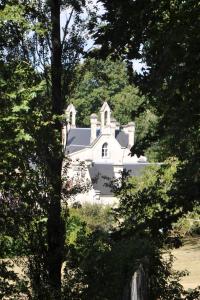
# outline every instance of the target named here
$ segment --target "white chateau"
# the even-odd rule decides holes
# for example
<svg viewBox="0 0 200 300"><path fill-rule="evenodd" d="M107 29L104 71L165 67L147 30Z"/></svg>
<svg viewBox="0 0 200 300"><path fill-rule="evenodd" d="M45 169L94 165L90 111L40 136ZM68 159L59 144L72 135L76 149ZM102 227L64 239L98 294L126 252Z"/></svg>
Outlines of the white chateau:
<svg viewBox="0 0 200 300"><path fill-rule="evenodd" d="M146 157L138 157L135 155L131 157L130 152L131 147L134 145L135 127L134 122L131 122L126 125L121 126L111 115L111 110L107 102L104 103L100 110L100 121L98 120L98 116L93 113L90 118L90 128L82 128L76 127L76 114L77 112L73 104L70 104L65 111L66 123L63 128L63 143L66 155L70 158L71 162L69 172L70 184L71 186L81 181L89 183L88 190L80 193L74 196L74 201L109 204L107 203L113 204L116 200L110 189L105 183L109 183L108 179L119 178L123 169L130 170L132 176L137 176L144 167L149 164L146 159Z"/></svg>

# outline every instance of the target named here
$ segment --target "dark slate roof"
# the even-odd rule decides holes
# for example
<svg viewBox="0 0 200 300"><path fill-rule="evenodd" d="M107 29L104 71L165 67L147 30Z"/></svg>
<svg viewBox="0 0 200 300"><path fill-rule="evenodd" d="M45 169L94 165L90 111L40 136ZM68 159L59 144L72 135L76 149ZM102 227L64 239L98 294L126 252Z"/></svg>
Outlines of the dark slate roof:
<svg viewBox="0 0 200 300"><path fill-rule="evenodd" d="M89 128L74 128L70 129L67 140L66 153L72 153L81 150L90 145L90 141L91 129ZM97 137L99 134L99 129L97 132Z"/></svg>
<svg viewBox="0 0 200 300"><path fill-rule="evenodd" d="M80 150L85 148L85 147L90 145L91 128L71 128L69 132L67 142L66 153L72 153ZM128 143L128 135L123 132L124 131L116 130L115 135L116 139L122 147L127 147ZM97 133L97 138L100 134L100 131L98 128Z"/></svg>
<svg viewBox="0 0 200 300"><path fill-rule="evenodd" d="M109 164L93 163L89 169L90 177L92 178L93 184L93 188L101 192L101 195L113 195L113 194L110 187L109 186L109 182L115 177L114 174L114 168L113 164ZM139 176L145 168L146 167L152 165L151 163L134 163L132 164L126 164L122 167L128 171L130 171L130 175L135 176Z"/></svg>
<svg viewBox="0 0 200 300"><path fill-rule="evenodd" d="M72 130L71 128L68 135L67 146L77 145L88 146L90 143L90 128L73 128Z"/></svg>
<svg viewBox="0 0 200 300"><path fill-rule="evenodd" d="M101 192L101 195L111 195L114 193L112 193L110 188L108 185L110 181L110 179L114 178L114 169L112 164L92 164L92 165L89 169L90 177L91 177L94 190L97 190Z"/></svg>
<svg viewBox="0 0 200 300"><path fill-rule="evenodd" d="M127 171L130 171L130 175L134 176L138 176L141 175L142 171L146 168L145 167L152 165L151 163L145 162L137 162L139 163L134 163L124 164L123 168Z"/></svg>
<svg viewBox="0 0 200 300"><path fill-rule="evenodd" d="M122 147L127 147L128 145L128 134L124 133L123 131L117 130L116 129L115 136L116 138L119 143Z"/></svg>
<svg viewBox="0 0 200 300"><path fill-rule="evenodd" d="M85 146L77 145L78 146L70 145L66 147L66 154L68 154L81 150L85 148Z"/></svg>

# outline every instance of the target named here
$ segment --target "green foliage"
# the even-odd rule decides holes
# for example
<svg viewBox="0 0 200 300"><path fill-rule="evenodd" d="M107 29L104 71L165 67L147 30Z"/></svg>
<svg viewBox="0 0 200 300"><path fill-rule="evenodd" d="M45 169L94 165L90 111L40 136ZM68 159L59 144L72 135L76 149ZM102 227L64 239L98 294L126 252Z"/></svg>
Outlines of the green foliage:
<svg viewBox="0 0 200 300"><path fill-rule="evenodd" d="M150 68L140 78L140 85L149 98L140 97L137 89L129 84L126 66L120 61L113 62L110 58L105 61L88 60L78 67L77 77L71 99L81 112L80 123L84 126L90 122L85 117L98 110L104 100L108 101L116 117L123 123L137 116L140 130L138 149L148 148L156 140L161 156L177 155L182 163L172 162L147 172L142 179L122 180L122 185L117 192L121 199L119 209L115 211L115 216L120 226L114 229L107 225L111 217L105 213L93 208L72 211L72 215L67 224L68 235L66 239L66 263L64 281L65 298L71 299L102 299L117 299L123 295L123 289L141 261L149 271L151 299L155 299L159 296L164 299L180 299L182 290L171 272L170 263L163 263L160 250L174 221L184 213L192 209L199 199L199 92L196 87L199 83L199 54L198 46L199 34L198 1L131 1L127 3L103 0L107 6L106 16L108 26L102 26L101 31L106 28L106 37L114 38L114 42L109 40L104 50L115 49L116 54L125 53L130 58L142 56ZM54 273L59 280L64 242L64 221L60 218L61 182L60 175L62 157L60 143L60 135L56 126L61 117L52 115L52 108L56 104L60 111L59 103L50 102L52 83L49 77L51 44L49 31L50 7L46 1L24 2L19 5L12 1L0 3L0 92L1 110L0 121L1 125L0 146L0 195L1 213L0 217L1 233L0 237L2 257L23 253L28 255L28 273L31 285L32 299L49 299L57 295L49 285L49 273ZM79 16L83 2L75 1L75 25L70 28L65 27L62 59L65 70L62 74L63 95L68 94L74 68L83 49L82 29L84 28ZM28 293L26 283L18 281L17 276L2 262L0 272L1 296L19 298L21 292ZM193 291L184 298L191 299L198 296L198 291ZM62 4L64 8L73 5L70 1ZM114 27L115 35L109 33ZM51 234L47 235L47 226ZM57 273L52 269L57 266ZM144 119L149 121L146 126ZM137 115L145 110L143 115Z"/></svg>
<svg viewBox="0 0 200 300"><path fill-rule="evenodd" d="M127 177L127 174L123 174L122 179L113 182L113 188L116 194L119 198L120 206L111 211L115 220L111 229L100 226L91 227L92 224L97 222L96 213L96 207L72 209L72 215L71 219L72 225L68 227L71 232L67 237L71 237L70 243L67 248L68 254L65 267L63 288L65 299L77 299L77 295L82 299L121 299L127 293L133 273L137 270L138 266L142 264L148 277L149 297L151 300L159 298L164 300L179 299L198 299L199 295L198 289L192 291L186 292L180 282L180 278L187 275L187 272L177 272L172 269L173 258L170 254L168 259L165 252L167 251L166 243L174 224L180 217L183 211L190 209L183 199L175 200L177 188L177 180L179 180L179 173L184 170L184 165L176 159L170 159L161 165L157 165L147 168L140 177ZM87 212L91 212L89 218ZM94 221L90 220L94 217Z"/></svg>
<svg viewBox="0 0 200 300"><path fill-rule="evenodd" d="M142 95L137 87L130 83L127 65L126 63L119 59L112 60L112 57L108 57L104 60L96 59L87 59L76 68L76 78L73 82L71 88L72 91L68 101L73 103L77 110L77 122L79 126L90 126L90 116L93 112L98 113L104 101L107 101L111 107L113 116L121 125L126 124L131 121L135 121L136 129L136 146L133 151L134 153L135 149L145 149L151 160L157 160L159 148L156 143L152 150L152 140L155 140L155 136L157 129L158 118L151 106L147 103L147 99ZM145 153L140 151L140 155Z"/></svg>
<svg viewBox="0 0 200 300"><path fill-rule="evenodd" d="M15 237L6 235L1 233L0 240L0 257L3 258L7 258L19 256L26 254L27 254L27 251L25 251L24 242L20 233L16 239L16 235Z"/></svg>
<svg viewBox="0 0 200 300"><path fill-rule="evenodd" d="M82 221L86 223L90 231L93 231L98 229L101 230L109 231L109 230L113 225L114 220L113 217L110 205L104 206L100 204L94 204L86 203L79 208L70 208L70 217L79 217Z"/></svg>
<svg viewBox="0 0 200 300"><path fill-rule="evenodd" d="M81 206L75 207L69 207L69 215L68 219L66 223L66 248L70 245L77 247L77 241L81 238L86 238L92 233L96 231L102 231L109 232L115 224L114 217L110 206L105 206L98 204L92 204L86 203Z"/></svg>
<svg viewBox="0 0 200 300"><path fill-rule="evenodd" d="M76 299L81 296L82 300L88 288L88 277L90 279L85 268L93 265L93 266L98 273L102 263L99 261L98 265L94 266L91 262L92 257L88 258L89 253L97 255L100 259L102 254L108 251L109 247L107 243L108 230L112 227L114 220L111 214L111 208L108 206L104 206L97 204L84 204L83 206L74 208L72 207L69 209L70 215L66 224L66 248L67 254L64 271L63 288L63 299ZM94 283L93 288L97 288L96 283Z"/></svg>
<svg viewBox="0 0 200 300"><path fill-rule="evenodd" d="M142 178L143 186L136 180L123 181L118 193L121 198L121 205L117 213L125 219L121 224L123 231L136 233L146 231L155 239L157 238L157 246L161 247L163 242L162 238L168 234L174 222L189 211L193 211L193 207L199 207L200 196L199 155L199 115L200 111L199 98L199 68L200 64L198 47L200 35L197 29L200 21L198 17L200 6L199 1L192 0L186 1L169 1L165 0L159 1L140 1L140 0L124 2L116 0L101 0L105 7L105 11L102 17L103 25L97 29L94 35L97 44L101 46L97 54L104 57L111 53L115 57L121 55L127 59L140 59L147 65L136 78L137 83L145 96L144 108L150 106L157 119L155 123L150 120L150 124L141 136L132 149L132 153L144 153L145 149L154 160L162 161L169 157L177 157L179 161L174 170L170 171L171 175L166 173L171 169L163 165L159 170L155 170ZM169 289L162 288L165 294L160 293L161 299L199 299L199 292L185 293L180 286L172 280ZM157 280L162 279L163 273L161 273Z"/></svg>
<svg viewBox="0 0 200 300"><path fill-rule="evenodd" d="M126 172L119 183L117 180L114 187L114 191L116 187L116 193L119 198L120 204L119 208L116 209L116 213L118 214L118 218L123 218L123 221L121 225L124 230L131 231L136 233L142 231L147 231L155 239L159 239L162 244L162 235L168 231L171 226L174 219L178 218L182 208L175 202L171 192L172 187L175 182L175 177L178 165L178 160L170 160L160 165L156 165L151 167L147 167L142 175L137 177L127 177Z"/></svg>
<svg viewBox="0 0 200 300"><path fill-rule="evenodd" d="M105 24L99 28L94 35L97 43L101 45L100 54L104 56L111 52L114 55L122 55L128 59L141 58L146 64L146 68L138 77L137 81L154 110L155 114L159 116L159 123L152 142L153 145L156 140L161 145L159 150L161 157L176 156L182 160L187 158L192 155L199 157L199 119L198 117L200 109L199 100L199 66L200 62L199 57L198 44L200 39L200 35L197 29L200 23L198 16L200 5L199 1L192 0L186 1L182 0L166 1L168 0L156 1L131 1L127 3L122 3L116 0L104 0L100 1L105 5L106 10L102 18ZM144 151L145 144L141 143L138 147L137 151Z"/></svg>
<svg viewBox="0 0 200 300"><path fill-rule="evenodd" d="M162 162L160 151L160 142L156 141L157 135L157 126L159 121L159 117L154 113L152 108L150 109L147 108L144 112L139 114L137 118L136 116L135 122L135 126L136 130L135 135L136 140L135 141L134 147L132 148L132 152L135 153L135 152L139 155L146 155L149 161L153 162L151 161L157 162L161 160Z"/></svg>
<svg viewBox="0 0 200 300"><path fill-rule="evenodd" d="M0 217L1 231L0 235L1 247L1 256L27 255L28 259L26 263L27 275L30 279L32 296L35 299L48 299L57 293L54 286L50 292L50 281L51 286L60 282L60 276L64 243L64 226L60 208L62 188L61 172L63 155L61 143L62 97L54 99L52 95L61 95L61 80L57 77L53 82L53 75L57 70L61 71L60 65L62 60L63 67L62 78L62 92L63 98L68 91L74 68L78 61L83 50L85 22L81 16L82 9L85 5L84 1L70 1L59 3L55 1L23 1L19 3L11 0L0 2L0 91L1 110L0 121L1 125L0 148L1 161L0 166L0 195L1 213ZM53 48L57 42L60 31L56 37L52 32L55 28L56 5L66 11L66 23L63 29L62 53L53 58L55 52ZM55 92L54 88L56 83L59 88ZM55 280L49 280L53 273Z"/></svg>
<svg viewBox="0 0 200 300"><path fill-rule="evenodd" d="M98 229L91 231L87 231L87 223L82 223L81 230L79 221L77 232L77 227L73 228L75 219L71 218L72 226L69 230L74 230L76 234L76 241L71 243L68 247L68 255L64 270L63 293L63 299L116 299L122 299L129 289L130 282L134 272L138 269L139 265L142 264L147 275L150 289L150 299L157 299L158 295L163 299L178 299L183 293L183 289L179 282L179 278L186 274L175 273L172 269L172 257L168 260L163 258L163 252L159 250L157 242L147 233L142 233L127 234L127 231L119 230L119 228L113 229L109 232L103 231Z"/></svg>
<svg viewBox="0 0 200 300"><path fill-rule="evenodd" d="M125 62L118 60L113 61L109 56L106 60L86 59L82 64L78 66L76 73L76 79L73 87L73 91L69 100L76 106L78 112L77 117L77 123L82 126L88 126L90 123L90 115L95 112L98 112L104 101L107 101L113 111L113 115L122 125L134 119L144 100L144 98L140 96L137 88L131 85L130 86L127 68Z"/></svg>
<svg viewBox="0 0 200 300"><path fill-rule="evenodd" d="M174 232L179 234L180 236L197 235L195 234L199 235L200 233L200 218L199 209L198 207L192 212L190 212L186 214L179 219L177 223L174 224L173 229Z"/></svg>
<svg viewBox="0 0 200 300"><path fill-rule="evenodd" d="M1 66L0 77L1 93L0 91L1 113L0 155L2 159L0 165L0 198L1 208L0 223L1 231L0 235L1 245L1 257L27 256L31 259L25 262L25 269L31 271L31 276L26 272L25 277L29 279L32 285L33 291L35 287L32 279L36 273L30 260L38 256L43 261L46 253L42 248L46 240L41 238L43 231L34 222L47 213L46 209L47 205L47 191L49 191L48 183L44 181L45 177L45 166L47 155L45 152L46 143L49 137L50 113L50 102L46 93L47 85L41 73L34 69L31 59L25 58L19 44L23 35L24 49L28 38L25 30L17 20L10 20L7 14L9 8L5 7L1 12L7 21L1 22L1 41L4 39L4 34L10 30L16 30L15 34L7 36L7 43L2 42L1 45L4 49L0 53L0 62ZM18 285L18 278L15 274L14 270L9 270L13 275L12 287L18 286L18 297L14 289L10 291L5 287L4 291L5 297L9 295L9 299L19 299L23 290L23 285ZM1 274L3 280L10 286L9 274L5 272ZM22 9L22 14L26 14L26 21L28 14L28 7L23 7L19 6L18 9ZM43 269L37 269L38 275L42 278ZM9 48L11 43L14 46ZM17 17L21 18L20 13ZM37 262L35 259L35 266ZM39 283L37 287L39 290Z"/></svg>
<svg viewBox="0 0 200 300"><path fill-rule="evenodd" d="M74 255L78 255L79 264L85 277L85 284L87 284L87 289L83 290L82 299L122 299L126 285L130 280L135 270L137 269L140 259L144 257L144 254L150 254L151 250L148 244L145 240L130 239L124 239L115 242L111 237L101 232L95 232L89 236L85 243L82 243L78 253L74 253Z"/></svg>

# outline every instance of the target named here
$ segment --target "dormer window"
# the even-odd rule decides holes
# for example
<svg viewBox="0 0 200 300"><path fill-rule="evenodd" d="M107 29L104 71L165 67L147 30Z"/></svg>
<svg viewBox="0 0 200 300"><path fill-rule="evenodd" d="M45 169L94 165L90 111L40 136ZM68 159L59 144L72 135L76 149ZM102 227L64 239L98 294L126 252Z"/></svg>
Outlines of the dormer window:
<svg viewBox="0 0 200 300"><path fill-rule="evenodd" d="M102 147L102 158L107 158L108 156L108 144L106 143L104 143Z"/></svg>

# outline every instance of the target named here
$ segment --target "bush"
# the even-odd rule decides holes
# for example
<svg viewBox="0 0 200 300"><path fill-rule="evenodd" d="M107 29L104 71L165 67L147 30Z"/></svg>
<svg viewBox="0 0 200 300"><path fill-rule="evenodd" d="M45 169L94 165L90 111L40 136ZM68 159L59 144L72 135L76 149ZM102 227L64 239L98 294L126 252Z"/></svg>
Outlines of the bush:
<svg viewBox="0 0 200 300"><path fill-rule="evenodd" d="M80 219L81 221L86 223L89 230L91 231L98 230L96 229L102 230L109 231L112 227L114 224L114 219L111 206L107 205L95 204L92 204L86 203L80 207L78 207L74 208L74 207L70 208L70 218L74 219L75 217Z"/></svg>
<svg viewBox="0 0 200 300"><path fill-rule="evenodd" d="M173 227L173 231L177 233L179 235L185 237L183 236L194 235L200 235L200 214L197 208L192 212L190 212L182 217L178 221Z"/></svg>

